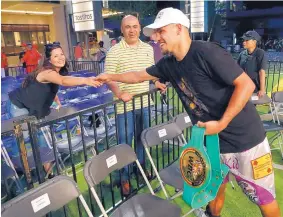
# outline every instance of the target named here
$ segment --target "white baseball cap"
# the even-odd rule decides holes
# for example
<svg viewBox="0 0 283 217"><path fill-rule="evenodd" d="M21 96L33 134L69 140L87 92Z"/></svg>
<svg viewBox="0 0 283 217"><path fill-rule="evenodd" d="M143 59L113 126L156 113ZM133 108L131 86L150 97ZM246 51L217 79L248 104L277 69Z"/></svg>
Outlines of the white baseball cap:
<svg viewBox="0 0 283 217"><path fill-rule="evenodd" d="M188 28L190 28L190 21L186 15L180 10L170 7L168 8L162 9L157 15L153 24L151 24L143 28L143 31L144 35L150 37L153 33L154 30L165 26L171 24L180 24Z"/></svg>

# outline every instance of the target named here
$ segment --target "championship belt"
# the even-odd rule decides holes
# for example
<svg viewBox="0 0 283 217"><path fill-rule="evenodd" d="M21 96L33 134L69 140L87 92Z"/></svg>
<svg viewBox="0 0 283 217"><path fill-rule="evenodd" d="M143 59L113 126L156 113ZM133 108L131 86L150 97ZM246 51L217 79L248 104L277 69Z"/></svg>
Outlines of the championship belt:
<svg viewBox="0 0 283 217"><path fill-rule="evenodd" d="M205 128L200 128L193 125L191 139L188 144L184 146L180 158L180 168L182 176L184 180L183 200L188 204L194 209L202 207L206 205L215 198L220 187L225 177L228 173L229 169L226 165L222 164L220 160L219 141L218 135L212 135L206 136L206 149L204 146L204 140Z"/></svg>

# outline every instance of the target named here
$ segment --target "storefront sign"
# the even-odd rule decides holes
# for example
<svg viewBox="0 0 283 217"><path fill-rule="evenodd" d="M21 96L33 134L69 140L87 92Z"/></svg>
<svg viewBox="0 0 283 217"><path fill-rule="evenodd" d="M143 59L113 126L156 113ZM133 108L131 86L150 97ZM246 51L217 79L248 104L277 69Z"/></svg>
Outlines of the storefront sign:
<svg viewBox="0 0 283 217"><path fill-rule="evenodd" d="M94 14L93 9L93 3L92 1L78 0L72 0L73 15L74 27L76 32L80 31L84 31L95 30Z"/></svg>
<svg viewBox="0 0 283 217"><path fill-rule="evenodd" d="M208 26L207 12L208 6L207 1L201 0L191 0L190 6L191 22L191 32L194 33L198 33L207 32Z"/></svg>

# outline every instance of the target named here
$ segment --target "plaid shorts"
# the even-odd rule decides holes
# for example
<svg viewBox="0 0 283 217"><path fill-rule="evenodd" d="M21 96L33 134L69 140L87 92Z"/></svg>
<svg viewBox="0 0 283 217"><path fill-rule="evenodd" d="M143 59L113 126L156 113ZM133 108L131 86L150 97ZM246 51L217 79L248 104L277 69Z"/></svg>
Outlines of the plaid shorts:
<svg viewBox="0 0 283 217"><path fill-rule="evenodd" d="M221 160L230 168L230 172L235 178L238 184L246 195L250 200L258 205L263 205L271 203L275 198L275 185L274 174L271 155L270 148L267 138L265 138L263 142L252 148L246 151L238 153L233 153L221 154ZM223 185L229 181L229 174L224 178Z"/></svg>

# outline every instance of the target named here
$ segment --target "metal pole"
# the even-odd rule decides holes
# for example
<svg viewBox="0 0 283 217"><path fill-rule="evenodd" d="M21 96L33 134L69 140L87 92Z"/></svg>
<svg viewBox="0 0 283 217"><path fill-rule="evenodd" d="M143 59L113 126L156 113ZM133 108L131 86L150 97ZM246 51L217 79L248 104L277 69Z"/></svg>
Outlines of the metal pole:
<svg viewBox="0 0 283 217"><path fill-rule="evenodd" d="M22 123L22 121L20 120L15 122L14 123L14 130L17 141L17 143L19 147L21 158L22 163L24 168L24 173L27 181L27 185L28 189L34 188L33 187L33 186L31 174L30 168L28 162L27 155L27 151L25 146L23 134L21 125Z"/></svg>
<svg viewBox="0 0 283 217"><path fill-rule="evenodd" d="M71 33L70 26L70 21L69 23L70 16L68 15L72 14L72 8L71 1L66 1L66 4L64 8L65 14L66 23L67 29L67 38L69 50L69 59L74 59L74 52L71 40L70 31Z"/></svg>

